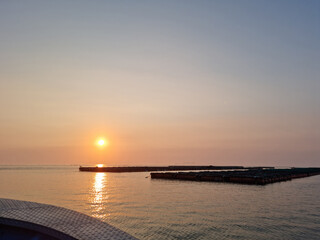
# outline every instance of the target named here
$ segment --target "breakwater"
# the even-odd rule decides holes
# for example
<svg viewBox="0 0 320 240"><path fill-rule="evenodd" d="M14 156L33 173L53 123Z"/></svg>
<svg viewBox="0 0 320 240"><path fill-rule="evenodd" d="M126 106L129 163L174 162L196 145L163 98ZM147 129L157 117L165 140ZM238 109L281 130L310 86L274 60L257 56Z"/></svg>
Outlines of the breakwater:
<svg viewBox="0 0 320 240"><path fill-rule="evenodd" d="M151 179L163 179L180 180L199 181L222 182L249 184L263 185L278 182L291 180L295 178L300 178L307 177L320 174L320 168L301 168L279 169L272 169L257 168L253 169L249 169L244 171L229 171L215 172L211 171L201 172L178 172L174 173L170 172L158 173L151 173Z"/></svg>
<svg viewBox="0 0 320 240"><path fill-rule="evenodd" d="M248 169L242 166L214 166L210 165L208 166L138 166L116 167L84 167L80 166L79 169L80 171L99 172L142 172L161 171L176 171L197 170L221 170L242 169ZM259 169L264 168L266 167L258 167L258 170Z"/></svg>

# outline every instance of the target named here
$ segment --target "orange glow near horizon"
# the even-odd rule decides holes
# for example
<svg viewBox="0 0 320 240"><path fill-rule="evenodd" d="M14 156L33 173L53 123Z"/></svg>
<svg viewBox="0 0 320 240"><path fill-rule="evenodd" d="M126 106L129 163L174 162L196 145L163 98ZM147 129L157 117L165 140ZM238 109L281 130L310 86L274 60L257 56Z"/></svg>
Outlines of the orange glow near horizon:
<svg viewBox="0 0 320 240"><path fill-rule="evenodd" d="M100 168L104 166L104 164L97 164L97 167Z"/></svg>

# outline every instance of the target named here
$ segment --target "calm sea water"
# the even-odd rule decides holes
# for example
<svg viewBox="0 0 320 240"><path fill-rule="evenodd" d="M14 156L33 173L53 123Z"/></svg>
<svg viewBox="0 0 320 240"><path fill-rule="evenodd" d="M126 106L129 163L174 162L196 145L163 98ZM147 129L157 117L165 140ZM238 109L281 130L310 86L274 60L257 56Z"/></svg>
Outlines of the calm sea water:
<svg viewBox="0 0 320 240"><path fill-rule="evenodd" d="M96 217L121 229L140 239L282 239L320 239L320 176L306 178L264 186L256 186L235 184L158 180L151 180L148 173L101 173L79 172L77 166L0 166L0 197L32 201L51 204L68 208Z"/></svg>

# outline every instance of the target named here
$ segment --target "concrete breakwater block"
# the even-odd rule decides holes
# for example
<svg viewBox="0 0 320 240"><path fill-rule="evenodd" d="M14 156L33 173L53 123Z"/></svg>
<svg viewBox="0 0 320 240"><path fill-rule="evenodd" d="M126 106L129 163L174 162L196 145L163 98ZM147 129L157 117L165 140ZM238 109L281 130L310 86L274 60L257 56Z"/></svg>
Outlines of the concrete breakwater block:
<svg viewBox="0 0 320 240"><path fill-rule="evenodd" d="M138 166L116 167L87 167L81 166L79 167L79 171L92 172L141 172L162 171L175 171L194 170L223 170L240 169L244 169L244 167L240 166L211 166L213 165L205 166L181 166L177 165L179 166Z"/></svg>
<svg viewBox="0 0 320 240"><path fill-rule="evenodd" d="M234 171L222 171L218 172L216 171L194 172L171 172L151 173L151 179L164 179L179 180L200 181L223 182L263 185L277 182L286 181L296 178L300 178L307 177L320 174L320 168L291 168L289 169L252 169L241 171L236 170Z"/></svg>

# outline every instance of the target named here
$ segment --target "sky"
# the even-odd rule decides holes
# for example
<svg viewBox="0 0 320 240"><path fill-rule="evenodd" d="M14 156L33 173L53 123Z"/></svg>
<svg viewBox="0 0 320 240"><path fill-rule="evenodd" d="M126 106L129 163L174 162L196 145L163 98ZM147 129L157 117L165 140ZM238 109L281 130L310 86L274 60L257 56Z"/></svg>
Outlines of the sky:
<svg viewBox="0 0 320 240"><path fill-rule="evenodd" d="M86 1L44 0L16 1L2 0L0 7L0 164L37 164L54 165L59 164L92 165L99 163L110 165L170 165L177 164L194 165L198 164L260 166L320 166L320 0L298 1L240 0L190 1L173 0L151 1ZM101 137L109 141L109 146L102 148L97 147L94 143Z"/></svg>

